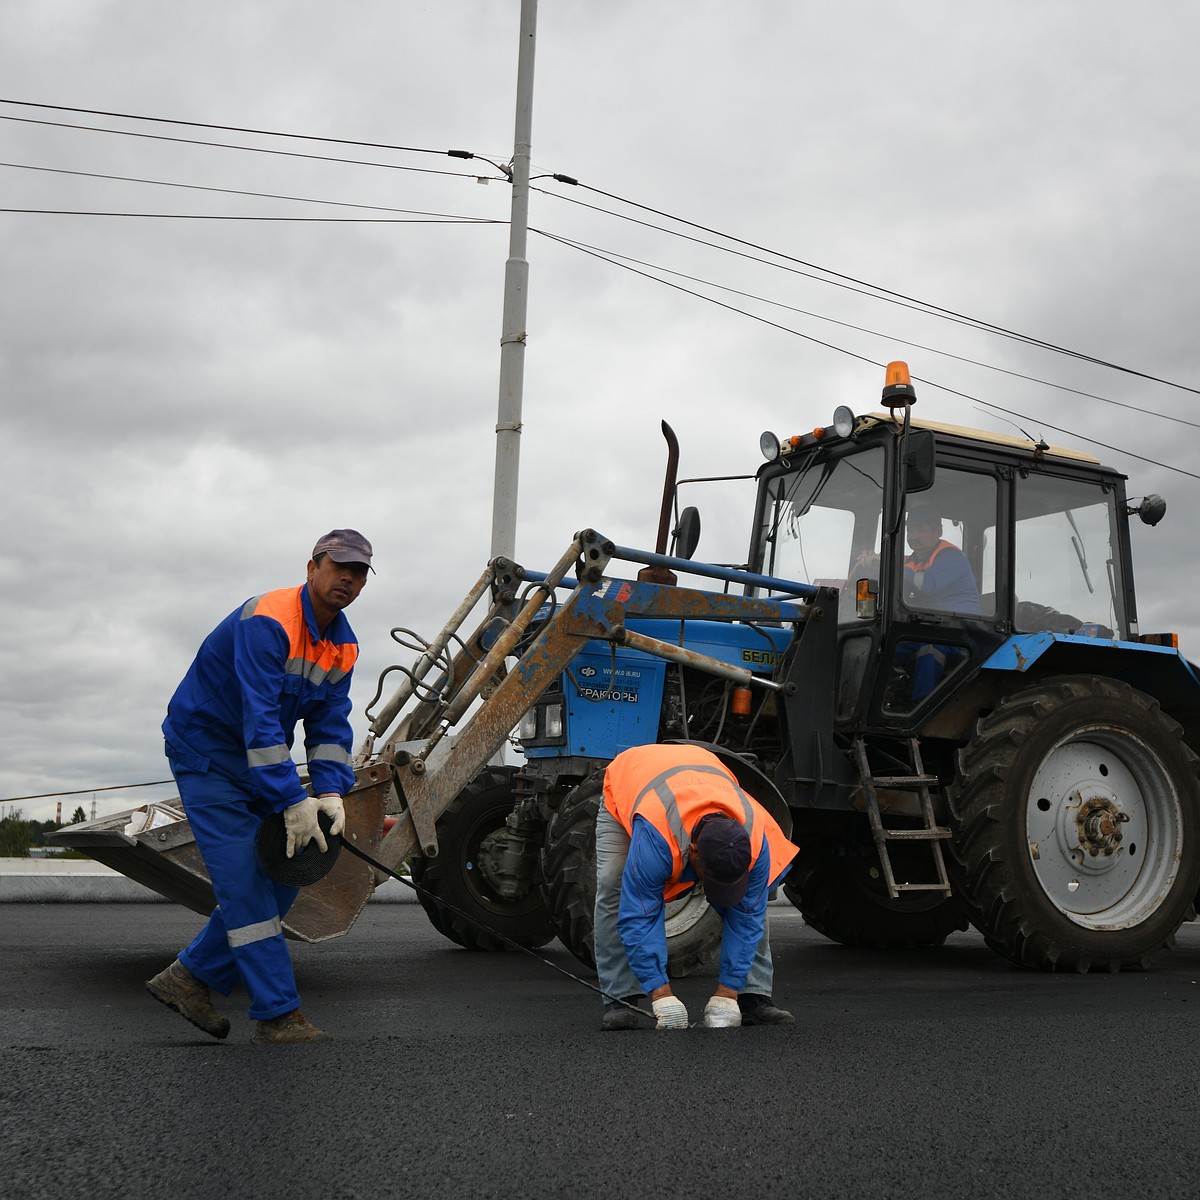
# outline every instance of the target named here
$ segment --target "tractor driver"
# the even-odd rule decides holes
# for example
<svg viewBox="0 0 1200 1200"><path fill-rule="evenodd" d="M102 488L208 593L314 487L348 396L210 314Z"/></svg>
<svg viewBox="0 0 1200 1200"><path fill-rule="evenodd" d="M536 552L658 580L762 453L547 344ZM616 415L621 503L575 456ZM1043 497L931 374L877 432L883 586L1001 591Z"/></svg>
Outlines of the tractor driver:
<svg viewBox="0 0 1200 1200"><path fill-rule="evenodd" d="M905 599L909 606L938 611L950 611L981 616L982 610L978 589L973 572L965 555L960 549L942 538L942 520L937 510L930 505L914 507L909 513L907 523L907 541L912 552L905 561Z"/></svg>
<svg viewBox="0 0 1200 1200"><path fill-rule="evenodd" d="M937 509L925 504L909 511L906 531L908 544L912 552L904 562L904 600L910 608L981 615L982 608L974 574L963 551L942 538L942 521ZM911 672L909 690L912 701L919 701L931 693L952 666L966 656L963 648L928 641L913 649L902 646L897 650L896 663Z"/></svg>

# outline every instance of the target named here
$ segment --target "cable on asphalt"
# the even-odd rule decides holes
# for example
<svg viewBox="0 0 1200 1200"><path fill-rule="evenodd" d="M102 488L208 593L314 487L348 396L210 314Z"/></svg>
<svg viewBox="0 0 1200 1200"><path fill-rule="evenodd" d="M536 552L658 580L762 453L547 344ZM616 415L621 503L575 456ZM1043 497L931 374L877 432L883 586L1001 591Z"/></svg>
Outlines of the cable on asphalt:
<svg viewBox="0 0 1200 1200"><path fill-rule="evenodd" d="M480 921L452 903L438 896L382 864L369 854L344 838L341 842L346 849L375 869L384 873L406 885L419 894L428 897L435 903L463 918L475 926L548 967L598 994L606 1001L616 1003L651 1020L651 1013L621 998L610 996L599 987L585 980L536 953L530 948L519 943Z"/></svg>

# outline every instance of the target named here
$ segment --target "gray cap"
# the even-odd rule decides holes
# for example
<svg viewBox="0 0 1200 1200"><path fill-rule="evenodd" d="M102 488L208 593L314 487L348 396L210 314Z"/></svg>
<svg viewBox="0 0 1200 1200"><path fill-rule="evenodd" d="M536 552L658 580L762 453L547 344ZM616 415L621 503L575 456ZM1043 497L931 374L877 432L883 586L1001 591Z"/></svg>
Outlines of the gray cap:
<svg viewBox="0 0 1200 1200"><path fill-rule="evenodd" d="M327 554L335 563L364 563L373 571L371 564L373 551L370 542L360 533L352 529L335 529L320 538L313 549L311 558L315 559L322 554Z"/></svg>

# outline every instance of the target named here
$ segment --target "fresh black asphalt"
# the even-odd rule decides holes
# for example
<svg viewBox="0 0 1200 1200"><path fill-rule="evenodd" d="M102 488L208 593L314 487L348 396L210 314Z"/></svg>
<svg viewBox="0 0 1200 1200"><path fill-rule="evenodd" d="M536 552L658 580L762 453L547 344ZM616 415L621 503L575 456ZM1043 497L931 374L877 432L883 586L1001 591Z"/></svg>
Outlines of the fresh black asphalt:
<svg viewBox="0 0 1200 1200"><path fill-rule="evenodd" d="M461 951L435 934L417 905L370 905L347 937L320 945L293 945L305 1013L336 1035L330 1046L253 1048L240 996L220 1004L235 1024L227 1042L213 1041L152 1000L141 987L199 927L194 914L165 904L0 906L0 1193L7 1197L333 1198L420 1197L1193 1197L1200 1193L1200 927L1186 926L1177 947L1144 973L1064 977L1019 970L993 955L975 934L956 935L942 950L874 954L837 947L808 930L789 907L772 907L778 1001L797 1015L795 1028L602 1034L596 994L523 955ZM697 1018L713 981L691 976L676 986ZM556 942L542 953L593 981Z"/></svg>

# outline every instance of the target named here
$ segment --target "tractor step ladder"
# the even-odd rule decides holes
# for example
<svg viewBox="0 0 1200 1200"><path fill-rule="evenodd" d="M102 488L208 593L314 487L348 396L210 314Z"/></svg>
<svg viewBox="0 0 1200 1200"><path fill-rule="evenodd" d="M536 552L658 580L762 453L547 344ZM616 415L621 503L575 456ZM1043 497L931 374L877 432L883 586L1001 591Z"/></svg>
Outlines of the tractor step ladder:
<svg viewBox="0 0 1200 1200"><path fill-rule="evenodd" d="M854 740L854 752L873 836L891 899L897 899L902 892L928 891L951 895L951 887L946 871L941 842L951 837L951 830L936 825L929 788L938 786L938 777L924 773L918 740L912 737L909 741L913 770L912 775L872 776L863 739L859 737ZM938 882L924 883L896 883L888 849L888 842L929 842ZM876 788L916 792L920 797L924 825L913 829L888 829L883 826Z"/></svg>

